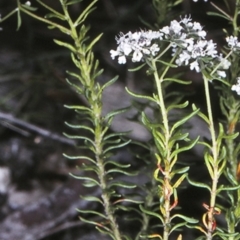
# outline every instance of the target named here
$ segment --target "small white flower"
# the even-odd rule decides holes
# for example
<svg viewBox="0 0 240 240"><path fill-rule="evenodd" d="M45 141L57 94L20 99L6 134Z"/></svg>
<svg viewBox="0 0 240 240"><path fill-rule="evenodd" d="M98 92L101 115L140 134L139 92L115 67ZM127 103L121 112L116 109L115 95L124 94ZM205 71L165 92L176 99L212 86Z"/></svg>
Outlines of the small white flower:
<svg viewBox="0 0 240 240"><path fill-rule="evenodd" d="M115 57L119 55L119 52L114 50L110 50L111 58L114 59L115 59Z"/></svg>
<svg viewBox="0 0 240 240"><path fill-rule="evenodd" d="M124 56L119 56L118 61L119 64L125 64L126 62L126 57Z"/></svg>
<svg viewBox="0 0 240 240"><path fill-rule="evenodd" d="M141 61L141 60L143 56L144 55L140 52L142 51L136 50L133 54L132 60L133 62L137 62Z"/></svg>
<svg viewBox="0 0 240 240"><path fill-rule="evenodd" d="M195 68L196 72L200 72L200 70L199 63L196 61L192 62L190 65L190 69L193 70L194 70Z"/></svg>
<svg viewBox="0 0 240 240"><path fill-rule="evenodd" d="M202 30L200 31L198 31L198 36L204 39L206 35L206 31Z"/></svg>
<svg viewBox="0 0 240 240"><path fill-rule="evenodd" d="M200 30L201 32L202 28L202 27L199 22L194 22L192 28L192 29L197 31Z"/></svg>
<svg viewBox="0 0 240 240"><path fill-rule="evenodd" d="M213 58L216 57L217 52L216 48L216 44L212 42L214 41L211 40L209 41L207 41L206 54L207 55L213 57Z"/></svg>
<svg viewBox="0 0 240 240"><path fill-rule="evenodd" d="M192 24L191 20L192 20L190 16L189 17L185 16L182 20L182 17L180 22L183 23L183 24L188 26L189 23L192 27ZM190 27L190 26L189 25L189 27Z"/></svg>
<svg viewBox="0 0 240 240"><path fill-rule="evenodd" d="M221 62L221 67L226 70L227 68L228 70L231 65L231 62L221 56L223 55L221 53L218 58L219 62Z"/></svg>
<svg viewBox="0 0 240 240"><path fill-rule="evenodd" d="M153 56L155 56L160 50L159 46L157 44L153 44L150 48L150 50Z"/></svg>
<svg viewBox="0 0 240 240"><path fill-rule="evenodd" d="M226 72L221 70L218 70L217 73L220 78L226 78Z"/></svg>
<svg viewBox="0 0 240 240"><path fill-rule="evenodd" d="M231 88L232 91L236 91L239 96L240 94L240 77L238 77L237 80L237 84L233 85Z"/></svg>
<svg viewBox="0 0 240 240"><path fill-rule="evenodd" d="M151 53L149 49L143 48L142 51L144 54L149 55Z"/></svg>
<svg viewBox="0 0 240 240"><path fill-rule="evenodd" d="M167 35L170 34L170 30L168 26L166 26L162 28L161 31L162 32Z"/></svg>
<svg viewBox="0 0 240 240"><path fill-rule="evenodd" d="M191 55L186 51L183 51L179 56L179 57L176 61L177 65L181 66L182 64L187 65L189 64L189 60L191 59Z"/></svg>
<svg viewBox="0 0 240 240"><path fill-rule="evenodd" d="M170 28L175 34L179 34L181 31L183 27L182 27L178 21L174 20L172 22L171 20Z"/></svg>
<svg viewBox="0 0 240 240"><path fill-rule="evenodd" d="M121 46L122 49L120 50L127 56L132 52L132 48L131 45L130 45L127 43L123 43Z"/></svg>
<svg viewBox="0 0 240 240"><path fill-rule="evenodd" d="M228 46L232 48L238 45L239 43L237 37L231 36L229 37L227 37L226 40L228 44Z"/></svg>

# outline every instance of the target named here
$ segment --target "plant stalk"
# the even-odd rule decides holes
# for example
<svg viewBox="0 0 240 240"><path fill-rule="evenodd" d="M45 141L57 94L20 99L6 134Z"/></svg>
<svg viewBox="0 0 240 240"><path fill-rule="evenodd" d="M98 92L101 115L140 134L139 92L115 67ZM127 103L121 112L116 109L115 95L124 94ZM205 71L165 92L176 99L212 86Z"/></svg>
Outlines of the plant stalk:
<svg viewBox="0 0 240 240"><path fill-rule="evenodd" d="M211 161L211 165L213 169L212 183L210 195L210 202L208 212L208 217L207 236L207 240L211 240L213 236L213 232L216 226L215 220L214 218L215 210L216 198L216 194L218 183L219 178L218 163L218 149L215 130L214 128L214 124L212 110L210 95L209 86L209 82L207 78L203 73L204 83L205 93L207 108L209 124L209 128L211 136L212 146L211 151L212 149L212 160L207 161Z"/></svg>

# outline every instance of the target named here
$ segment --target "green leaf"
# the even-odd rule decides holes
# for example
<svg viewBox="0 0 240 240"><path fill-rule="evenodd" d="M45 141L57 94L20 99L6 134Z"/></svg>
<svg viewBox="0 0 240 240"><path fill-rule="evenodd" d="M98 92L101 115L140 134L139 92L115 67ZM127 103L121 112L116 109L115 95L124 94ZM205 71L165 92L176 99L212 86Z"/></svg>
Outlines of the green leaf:
<svg viewBox="0 0 240 240"><path fill-rule="evenodd" d="M113 117L120 114L125 112L130 109L130 107L127 107L119 109L109 112L105 117L105 119L107 119L111 117Z"/></svg>
<svg viewBox="0 0 240 240"><path fill-rule="evenodd" d="M135 68L128 69L129 72L132 72L137 71L144 67L146 64L146 63L141 64L143 65L138 66Z"/></svg>
<svg viewBox="0 0 240 240"><path fill-rule="evenodd" d="M114 168L109 170L106 172L106 175L110 173L119 173L129 176L135 176L140 172L136 171L132 172L127 172L123 170Z"/></svg>
<svg viewBox="0 0 240 240"><path fill-rule="evenodd" d="M174 146L176 142L183 140L185 141L190 140L186 137L188 137L189 133L182 133L180 129L179 131L175 132L174 134L170 139L169 143L169 147L170 149L174 147L172 146Z"/></svg>
<svg viewBox="0 0 240 240"><path fill-rule="evenodd" d="M223 185L219 187L218 188L216 192L217 194L221 192L222 191L231 191L235 190L240 189L240 185L234 186L225 186Z"/></svg>
<svg viewBox="0 0 240 240"><path fill-rule="evenodd" d="M77 19L74 23L74 25L75 27L82 23L93 10L95 10L95 8L93 8L93 7L98 0L93 0L84 10Z"/></svg>
<svg viewBox="0 0 240 240"><path fill-rule="evenodd" d="M199 222L199 221L193 218L190 218L185 216L181 214L174 214L170 219L172 220L177 217L182 219L186 221L188 223L195 224Z"/></svg>
<svg viewBox="0 0 240 240"><path fill-rule="evenodd" d="M82 110L92 113L92 111L89 107L81 106L75 106L71 105L73 106L65 105L64 106L65 108L77 110Z"/></svg>
<svg viewBox="0 0 240 240"><path fill-rule="evenodd" d="M66 71L66 73L75 78L81 81L82 81L82 79L79 74L69 71ZM71 85L72 85L71 81L70 84Z"/></svg>
<svg viewBox="0 0 240 240"><path fill-rule="evenodd" d="M84 129L94 134L94 130L90 127L82 125L76 125L70 124L67 122L65 122L66 125L72 128L77 129Z"/></svg>
<svg viewBox="0 0 240 240"><path fill-rule="evenodd" d="M82 166L79 166L76 168L80 169L85 172L89 171L94 172L98 175L99 175L99 168L96 164L94 165L90 164L92 165L89 164L87 165L83 163Z"/></svg>
<svg viewBox="0 0 240 240"><path fill-rule="evenodd" d="M190 179L187 175L187 178L188 182L192 185L200 188L204 188L209 190L209 192L211 192L211 188L206 184L199 182L195 182L197 181L190 180Z"/></svg>
<svg viewBox="0 0 240 240"><path fill-rule="evenodd" d="M187 222L181 222L183 223L179 223L175 225L171 228L170 233L171 233L177 230L178 229L179 229L187 224Z"/></svg>
<svg viewBox="0 0 240 240"><path fill-rule="evenodd" d="M198 111L198 116L200 116L209 126L210 124L210 122L207 116L200 111ZM197 110L197 106L196 108L195 104L192 104L192 108L195 112Z"/></svg>
<svg viewBox="0 0 240 240"><path fill-rule="evenodd" d="M87 52L91 50L92 50L93 47L96 43L96 41L97 43L103 34L100 34L93 40L92 41L88 46L85 51Z"/></svg>
<svg viewBox="0 0 240 240"><path fill-rule="evenodd" d="M205 164L206 164L208 171L212 179L214 179L213 167L212 166L211 161L213 161L212 156L211 156L206 152L204 155Z"/></svg>
<svg viewBox="0 0 240 240"><path fill-rule="evenodd" d="M80 160L81 159L90 161L91 163L96 164L96 161L93 159L87 156L81 156L83 155L77 156L70 156L64 153L63 152L63 156L71 160L77 160L75 159Z"/></svg>
<svg viewBox="0 0 240 240"><path fill-rule="evenodd" d="M101 199L97 197L91 196L80 196L82 199L87 201L94 202L98 202L103 205L103 203Z"/></svg>
<svg viewBox="0 0 240 240"><path fill-rule="evenodd" d="M165 78L164 81L169 81L178 83L184 85L188 85L192 83L191 81L182 80L173 78Z"/></svg>
<svg viewBox="0 0 240 240"><path fill-rule="evenodd" d="M232 184L236 185L239 183L236 181L236 177L232 175L232 173L230 169L228 167L225 172L228 179Z"/></svg>
<svg viewBox="0 0 240 240"><path fill-rule="evenodd" d="M96 228L98 231L99 232L103 234L103 235L107 235L111 237L110 238L114 240L115 239L113 233L112 235L112 230L107 227L104 225L100 223L98 223L96 227Z"/></svg>
<svg viewBox="0 0 240 240"><path fill-rule="evenodd" d="M125 132L121 132L111 133L107 135L103 138L104 141L108 139L118 137L118 138L122 136L125 136L130 132L132 131L127 131Z"/></svg>
<svg viewBox="0 0 240 240"><path fill-rule="evenodd" d="M168 62L158 59L157 62L159 62L168 67L175 68L179 67L175 64L172 64Z"/></svg>
<svg viewBox="0 0 240 240"><path fill-rule="evenodd" d="M81 95L83 94L83 88L82 88L79 86L70 82L67 78L66 81L69 85L73 87L76 92Z"/></svg>
<svg viewBox="0 0 240 240"><path fill-rule="evenodd" d="M94 186L100 186L100 183L96 180L90 177L82 176L78 176L71 173L69 173L69 175L76 179L82 180L93 183L94 185L92 186L96 185Z"/></svg>
<svg viewBox="0 0 240 240"><path fill-rule="evenodd" d="M140 210L144 213L149 214L147 215L153 216L159 219L162 223L163 225L164 221L161 215L155 212L148 210L146 210L141 204L140 206Z"/></svg>
<svg viewBox="0 0 240 240"><path fill-rule="evenodd" d="M23 4L20 6L30 11L35 11L39 8L33 7L32 7L28 5L26 4L27 3Z"/></svg>
<svg viewBox="0 0 240 240"><path fill-rule="evenodd" d="M88 224L91 224L96 226L100 226L100 227L105 229L107 231L104 231L98 227L95 228L99 229L97 230L104 233L105 234L109 234L110 230L110 229L103 225L102 225L98 222L93 221L86 219L82 217L80 217L80 219L83 223L84 222ZM114 238L115 237L111 238L114 239Z"/></svg>
<svg viewBox="0 0 240 240"><path fill-rule="evenodd" d="M190 168L189 166L186 167L178 169L176 169L173 171L172 172L173 175L178 174L182 174L187 172Z"/></svg>
<svg viewBox="0 0 240 240"><path fill-rule="evenodd" d="M103 154L105 154L111 150L123 147L127 145L131 142L131 139L129 139L129 140L120 144L114 145L107 148L103 151Z"/></svg>
<svg viewBox="0 0 240 240"><path fill-rule="evenodd" d="M206 142L200 141L197 143L200 144L208 148L209 149L213 148L212 147L211 145Z"/></svg>
<svg viewBox="0 0 240 240"><path fill-rule="evenodd" d="M227 161L228 160L224 159L221 166L219 167L218 174L221 175L222 173L226 168L225 169L227 162Z"/></svg>
<svg viewBox="0 0 240 240"><path fill-rule="evenodd" d="M199 112L199 109L195 109L195 110L186 116L184 117L180 120L175 123L171 129L170 134L172 135L175 129L182 125L195 115ZM183 104L179 106L181 106L185 107L188 103L186 101L185 105Z"/></svg>
<svg viewBox="0 0 240 240"><path fill-rule="evenodd" d="M84 181L82 185L87 188L91 188L94 187L95 188L97 185L98 187L100 186L95 184L95 182L91 182L93 181L89 182L91 181L85 181L85 183Z"/></svg>
<svg viewBox="0 0 240 240"><path fill-rule="evenodd" d="M103 214L100 213L100 212L92 210L87 210L77 209L78 212L86 214L93 214L99 216L104 219L108 219L108 217Z"/></svg>
<svg viewBox="0 0 240 240"><path fill-rule="evenodd" d="M126 87L125 86L126 91L132 96L138 98L145 99L149 100L153 102L155 102L157 101L153 98L145 95L137 94L136 94L132 92Z"/></svg>
<svg viewBox="0 0 240 240"><path fill-rule="evenodd" d="M217 237L217 235L221 237L223 239L227 240L231 238L232 239L236 240L240 239L239 236L240 238L239 232L232 233L228 233L224 232L223 231L221 228L217 228L217 230L215 234Z"/></svg>
<svg viewBox="0 0 240 240"><path fill-rule="evenodd" d="M187 107L189 102L187 101L181 104L170 104L167 109L167 113L168 112L173 109L182 109Z"/></svg>
<svg viewBox="0 0 240 240"><path fill-rule="evenodd" d="M61 46L65 47L71 51L71 52L76 53L77 52L76 48L72 45L68 43L64 42L63 42L59 40L54 39L53 41L58 45Z"/></svg>
<svg viewBox="0 0 240 240"><path fill-rule="evenodd" d="M181 152L187 151L191 149L195 146L199 139L199 137L195 139L196 140L191 141L191 143L186 146L179 148L173 151L171 155L170 156L171 160L173 158Z"/></svg>
<svg viewBox="0 0 240 240"><path fill-rule="evenodd" d="M101 75L102 75L102 74L104 71L104 69L99 69L101 70L96 71L98 70L94 70L94 75L93 73L92 79L95 79Z"/></svg>
<svg viewBox="0 0 240 240"><path fill-rule="evenodd" d="M119 168L127 168L131 167L131 164L122 164L118 162L117 162L114 160L108 160L104 162L105 167L107 165L111 165L115 166Z"/></svg>
<svg viewBox="0 0 240 240"><path fill-rule="evenodd" d="M232 21L231 18L228 17L228 15L226 16L222 14L214 12L208 12L206 13L210 16L214 16L222 18L228 21Z"/></svg>
<svg viewBox="0 0 240 240"><path fill-rule="evenodd" d="M126 182L122 181L116 181L118 182L113 182L109 183L109 187L116 187L114 186L119 187L131 189L136 188L136 186L137 185Z"/></svg>
<svg viewBox="0 0 240 240"><path fill-rule="evenodd" d="M64 16L64 15L57 13L58 14L54 13L49 13L45 15L45 18L49 19L50 18L55 18L59 19L63 21L67 20L66 19Z"/></svg>
<svg viewBox="0 0 240 240"><path fill-rule="evenodd" d="M17 15L17 30L19 30L22 22L21 17L20 11L18 8Z"/></svg>
<svg viewBox="0 0 240 240"><path fill-rule="evenodd" d="M82 0L72 0L68 2L67 1L66 5L70 5L78 3L84 1Z"/></svg>
<svg viewBox="0 0 240 240"><path fill-rule="evenodd" d="M182 175L181 175L179 179L177 180L173 186L173 188L178 188L187 175L187 173L186 173Z"/></svg>
<svg viewBox="0 0 240 240"><path fill-rule="evenodd" d="M120 199L114 202L114 204L118 203L119 202L129 202L137 204L141 204L145 201L132 199L124 198L122 199ZM129 209L128 207L127 210Z"/></svg>
<svg viewBox="0 0 240 240"><path fill-rule="evenodd" d="M65 133L64 135L69 138L72 139L82 139L90 143L94 146L95 146L95 144L93 140L85 136L71 135Z"/></svg>
<svg viewBox="0 0 240 240"><path fill-rule="evenodd" d="M117 81L119 76L115 76L115 77L108 81L101 87L101 91L102 91L109 86L113 84Z"/></svg>

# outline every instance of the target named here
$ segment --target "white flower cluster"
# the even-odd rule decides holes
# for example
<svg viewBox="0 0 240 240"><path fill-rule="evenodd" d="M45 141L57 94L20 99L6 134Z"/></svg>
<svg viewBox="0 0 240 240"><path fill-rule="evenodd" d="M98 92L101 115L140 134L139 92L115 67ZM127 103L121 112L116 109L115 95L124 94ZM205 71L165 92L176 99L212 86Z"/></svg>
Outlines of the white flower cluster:
<svg viewBox="0 0 240 240"><path fill-rule="evenodd" d="M205 57L217 58L216 44L213 43L211 39L210 41L204 40L200 40L195 43L194 40L195 39L186 39L188 40L187 42L188 46L184 49L182 51L179 55L178 59L176 61L177 65L188 65L190 60L194 60L190 63L190 68L191 70L195 69L197 71L195 72L200 72L199 59Z"/></svg>
<svg viewBox="0 0 240 240"><path fill-rule="evenodd" d="M122 32L119 37L120 38L116 38L117 43L118 45L117 50L111 50L110 53L113 60L117 56L119 56L118 59L119 64L125 64L126 62L126 56L132 54L132 60L133 62L137 62L141 61L144 55L150 55L154 56L158 53L160 49L158 45L156 43L152 43L153 40L157 39L161 39L161 33L157 31L150 31L145 31L147 32L142 31L133 33L131 31L124 35Z"/></svg>
<svg viewBox="0 0 240 240"><path fill-rule="evenodd" d="M239 96L240 94L240 77L238 77L237 80L237 84L233 85L231 89L232 91L236 91Z"/></svg>
<svg viewBox="0 0 240 240"><path fill-rule="evenodd" d="M170 25L164 27L158 31L142 31L133 33L129 32L126 34L121 33L119 37L116 39L118 46L116 50L112 50L110 51L112 59L118 58L119 64L126 64L126 56L132 56L132 62L140 62L147 58L154 57L160 52L160 47L164 42L168 42L171 44L173 55L177 53L176 63L178 66L189 65L191 70L195 70L199 73L201 69L200 62L211 68L214 64L213 58L219 62L222 58L217 52L215 43L211 40L205 40L206 33L198 22L192 22L191 17L184 17L180 21L172 20ZM221 64L221 70L216 71L217 77L225 77L226 73L222 69L227 69L230 63L224 59L225 63Z"/></svg>
<svg viewBox="0 0 240 240"><path fill-rule="evenodd" d="M190 17L184 17L184 18L179 21L179 22L175 20L171 21L170 26L166 26L159 30L161 32L164 34L164 38L173 41L177 44L183 43L183 48L186 44L185 40L189 38L194 38L198 39L200 38L204 39L206 35L206 33L203 29L203 27L197 22L192 22Z"/></svg>
<svg viewBox="0 0 240 240"><path fill-rule="evenodd" d="M226 38L227 43L230 48L235 51L239 51L240 49L240 42L239 42L237 37L231 36L230 36Z"/></svg>

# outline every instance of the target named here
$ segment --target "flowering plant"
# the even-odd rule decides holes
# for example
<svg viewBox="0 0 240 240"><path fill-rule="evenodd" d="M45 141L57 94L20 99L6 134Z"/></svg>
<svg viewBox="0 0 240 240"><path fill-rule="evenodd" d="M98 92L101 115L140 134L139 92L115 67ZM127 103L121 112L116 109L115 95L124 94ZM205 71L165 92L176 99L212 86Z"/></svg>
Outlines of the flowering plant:
<svg viewBox="0 0 240 240"><path fill-rule="evenodd" d="M81 152L78 156L64 155L70 159L84 159L88 162L79 167L85 174L71 175L81 180L86 187L98 187L101 191L100 196L83 196L84 200L101 204L103 212L95 211L91 209L79 209L82 221L95 225L98 230L115 240L130 239L169 239L173 236L179 240L192 230L191 237L201 239L239 239L240 201L240 188L239 184L240 166L238 160L240 148L236 127L239 120L240 73L238 69L240 46L237 35L239 30L237 21L240 3L236 0L236 8L232 16L213 3L216 12L210 13L226 20L232 27L232 32L226 32L226 45L219 51L214 40L208 39L207 33L199 22L192 20L191 16L180 17L180 20L173 20L166 26L133 32L121 33L116 38L117 46L115 50L110 50L111 59L117 58L119 64L126 64L129 58L138 66L130 71L146 70L147 76L153 80L151 94L140 94L126 88L129 95L143 105L136 116L151 134L152 139L144 143L128 139L128 132L109 132L114 117L128 110L127 108L114 110L103 115L103 91L116 82L117 76L102 85L97 82L103 71L99 69L99 62L94 58L93 46L100 40L101 34L90 42L88 38L88 28L85 24L86 19L93 9L98 0L93 0L87 8L73 21L67 7L81 2L81 0L59 0L63 12L59 12L39 0L35 1L51 12L46 18L36 15L29 1L24 4L17 0L18 8L2 19L2 22L17 11L19 19L18 28L21 23L20 13L23 12L71 37L71 42L55 40L55 43L68 49L71 54L71 59L78 72L68 72L70 80L67 80L70 86L85 98L87 105L65 106L77 113L84 121L77 125L66 123L70 128L83 130L84 134L74 136L66 134L69 138L84 139L84 149L88 150L87 154ZM179 208L182 186L191 186L206 190L206 200L202 204L204 211L200 219L183 212ZM199 108L194 102L190 105L186 95L179 90L171 91L176 84L180 86L190 85L194 80L185 79L183 72L186 68L201 75L205 94L206 112ZM148 155L143 157L136 153L136 157L141 159L143 167L137 171L133 171L130 164L113 161L113 157L117 149L130 146L130 142L145 150ZM192 179L191 174L191 164L187 164L181 159L191 152L200 144L204 149L201 153L202 164L208 173L209 181ZM139 222L137 230L134 234L122 231L118 215L119 210L126 211L126 216ZM212 108L210 87L215 88L219 95L221 111L224 118L216 126ZM211 136L207 139L203 136L191 137L191 131L195 126L187 126L188 122L200 120ZM153 6L158 14L171 12L173 7L183 1L169 1L166 8L160 7L162 0L153 0ZM144 187L121 179L138 175L144 169L149 180L144 183ZM64 21L68 27L48 19L53 17ZM175 69L180 69L180 74L175 73ZM163 25L160 20L157 25ZM229 5L224 1L228 10Z"/></svg>

